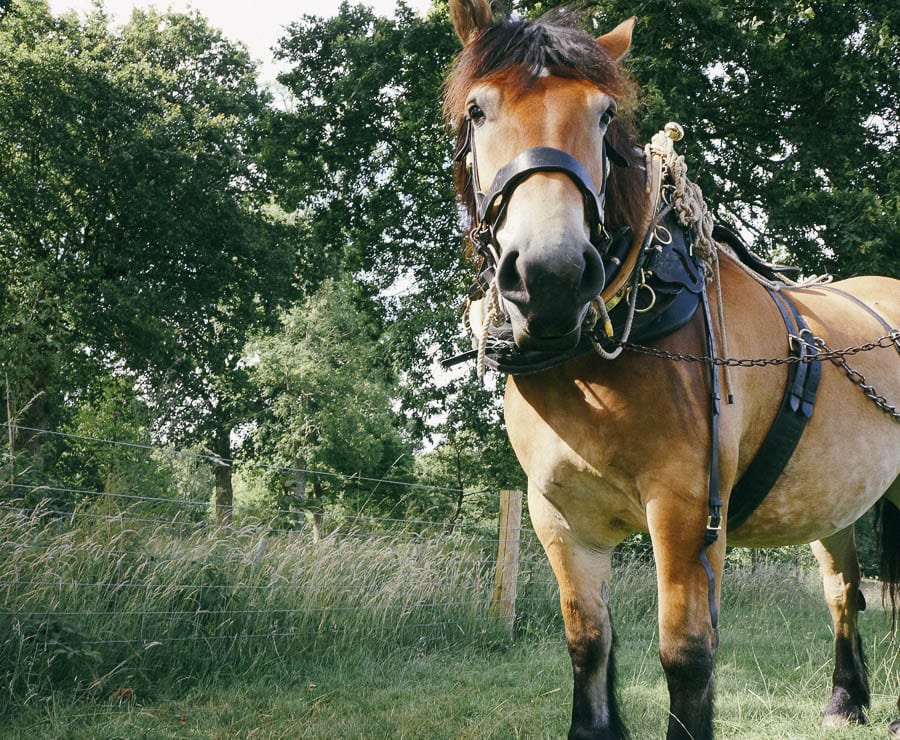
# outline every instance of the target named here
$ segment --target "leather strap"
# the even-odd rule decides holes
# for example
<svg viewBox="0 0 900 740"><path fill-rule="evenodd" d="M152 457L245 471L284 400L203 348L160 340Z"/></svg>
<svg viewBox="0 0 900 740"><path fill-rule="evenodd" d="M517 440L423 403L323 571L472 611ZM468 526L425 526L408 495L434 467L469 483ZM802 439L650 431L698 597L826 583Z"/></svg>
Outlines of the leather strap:
<svg viewBox="0 0 900 740"><path fill-rule="evenodd" d="M710 375L710 412L711 450L708 485L708 516L704 539L699 555L699 559L707 575L708 589L708 600L711 625L715 631L718 626L718 610L715 598L716 581L714 571L708 559L707 552L708 548L717 541L721 525L721 513L722 503L719 493L719 432L720 400L718 367L711 363L708 367ZM701 295L705 325L707 350L712 357L718 356L707 293L704 285Z"/></svg>
<svg viewBox="0 0 900 740"><path fill-rule="evenodd" d="M813 413L821 372L821 361L789 364L789 374L782 402L775 420L755 456L741 478L732 490L729 505L727 527L730 532L741 526L762 502L784 470L797 446L809 419ZM803 361L814 348L812 333L800 314L784 292L768 291L778 308L790 337L791 355Z"/></svg>
<svg viewBox="0 0 900 740"><path fill-rule="evenodd" d="M501 168L496 174L487 193L476 192L477 219L480 224L490 224L492 234L504 219L506 208L514 191L525 179L538 172L559 172L569 177L582 193L586 219L591 231L591 241L602 253L605 206L605 184L597 191L587 168L576 158L564 151L549 147L535 147L522 152ZM604 149L603 166L606 171L606 150ZM493 211L499 200L499 207L495 215Z"/></svg>
<svg viewBox="0 0 900 740"><path fill-rule="evenodd" d="M853 295L831 285L820 286L820 289L839 295L849 300L875 318L880 324L890 335L897 331L884 317L867 304ZM894 346L900 354L900 341L895 340Z"/></svg>

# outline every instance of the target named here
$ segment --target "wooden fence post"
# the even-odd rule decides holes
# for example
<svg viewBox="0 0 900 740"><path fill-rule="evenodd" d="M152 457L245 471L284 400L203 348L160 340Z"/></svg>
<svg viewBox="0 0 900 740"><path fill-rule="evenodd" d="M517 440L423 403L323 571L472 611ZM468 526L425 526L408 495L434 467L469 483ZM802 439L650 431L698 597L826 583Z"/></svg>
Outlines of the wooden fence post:
<svg viewBox="0 0 900 740"><path fill-rule="evenodd" d="M492 612L500 619L510 632L514 629L522 507L522 491L501 491L500 504L499 533L498 550L492 602Z"/></svg>

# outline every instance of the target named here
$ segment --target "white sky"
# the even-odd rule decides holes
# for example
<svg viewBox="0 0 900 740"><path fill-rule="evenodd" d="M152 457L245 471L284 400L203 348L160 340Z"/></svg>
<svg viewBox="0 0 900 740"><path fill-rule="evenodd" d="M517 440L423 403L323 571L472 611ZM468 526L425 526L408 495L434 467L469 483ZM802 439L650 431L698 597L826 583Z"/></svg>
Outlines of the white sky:
<svg viewBox="0 0 900 740"><path fill-rule="evenodd" d="M127 21L134 7L156 7L163 11L169 9L181 12L194 9L208 18L213 26L220 28L228 38L244 42L255 60L262 62L261 75L263 82L272 82L279 69L274 64L270 50L282 35L285 26L305 14L324 16L335 15L339 5L338 0L255 0L240 2L229 0L105 0L104 7L116 25ZM92 10L92 0L48 0L53 12L58 14L71 9L83 14ZM359 4L363 4L373 8L378 15L392 16L397 0L359 0ZM420 14L430 7L432 0L407 0L407 4Z"/></svg>

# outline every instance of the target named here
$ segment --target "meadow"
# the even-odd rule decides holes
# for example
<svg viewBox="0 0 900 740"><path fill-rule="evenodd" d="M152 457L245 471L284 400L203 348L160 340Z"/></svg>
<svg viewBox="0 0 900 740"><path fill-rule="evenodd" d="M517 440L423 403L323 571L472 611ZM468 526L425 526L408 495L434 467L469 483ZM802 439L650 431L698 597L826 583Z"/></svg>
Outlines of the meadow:
<svg viewBox="0 0 900 740"><path fill-rule="evenodd" d="M174 522L145 506L117 513L85 510L65 518L45 510L5 511L0 519L0 604L0 736L7 738L194 738L393 737L482 738L561 737L568 727L571 679L554 584L532 536L524 531L516 626L512 636L492 614L490 602L497 535L482 524L441 530L425 522L345 521L321 540L248 518L227 529L199 521ZM717 687L716 736L723 738L818 738L832 670L830 626L814 570L789 564L750 567L735 558L725 579ZM656 601L652 565L641 554L620 557L613 593L623 711L635 737L662 737L668 696L656 653ZM829 732L833 738L884 738L900 689L900 658L878 598L871 596L861 623L871 671L873 725Z"/></svg>

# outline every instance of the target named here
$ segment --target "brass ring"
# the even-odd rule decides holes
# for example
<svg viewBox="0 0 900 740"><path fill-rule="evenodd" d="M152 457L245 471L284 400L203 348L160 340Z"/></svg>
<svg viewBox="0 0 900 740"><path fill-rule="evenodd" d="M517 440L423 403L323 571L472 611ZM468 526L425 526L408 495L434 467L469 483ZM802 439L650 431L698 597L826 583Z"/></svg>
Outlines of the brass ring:
<svg viewBox="0 0 900 740"><path fill-rule="evenodd" d="M664 226L661 224L657 224L654 229L654 236L656 240L660 244L664 246L668 246L672 243L673 239L672 233ZM667 240L662 239L659 234L660 230L664 232L667 236Z"/></svg>
<svg viewBox="0 0 900 740"><path fill-rule="evenodd" d="M641 288L645 288L651 293L651 299L648 305L644 308L639 308L635 304L635 312L641 314L648 312L653 309L657 300L657 297L655 292L650 285L646 283L643 283L638 286L638 292ZM634 302L637 303L637 297Z"/></svg>

